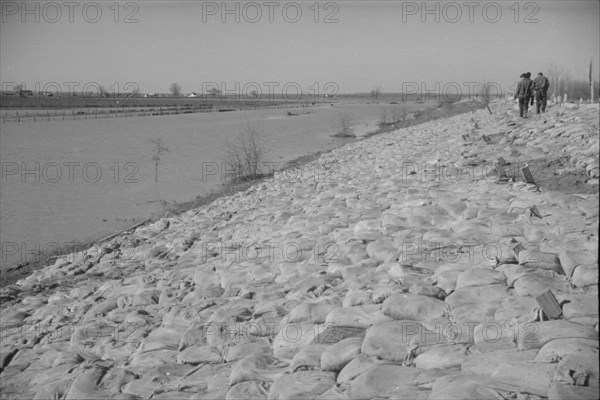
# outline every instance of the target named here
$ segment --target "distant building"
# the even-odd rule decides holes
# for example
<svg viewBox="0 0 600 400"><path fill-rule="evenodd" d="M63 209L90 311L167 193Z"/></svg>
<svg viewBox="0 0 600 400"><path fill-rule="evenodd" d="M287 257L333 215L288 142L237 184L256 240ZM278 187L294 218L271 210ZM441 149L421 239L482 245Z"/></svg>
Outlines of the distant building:
<svg viewBox="0 0 600 400"><path fill-rule="evenodd" d="M187 96L188 98L192 98L199 97L200 95L194 92L193 92L188 95Z"/></svg>

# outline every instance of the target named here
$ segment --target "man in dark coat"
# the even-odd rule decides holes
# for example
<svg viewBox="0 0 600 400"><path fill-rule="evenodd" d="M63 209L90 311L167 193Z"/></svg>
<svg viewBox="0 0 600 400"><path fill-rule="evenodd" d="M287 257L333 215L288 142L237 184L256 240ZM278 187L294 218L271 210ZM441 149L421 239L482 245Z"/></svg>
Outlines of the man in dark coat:
<svg viewBox="0 0 600 400"><path fill-rule="evenodd" d="M540 109L541 107L541 112L545 112L547 103L547 93L549 86L549 81L547 77L543 76L542 72L539 72L538 75L533 82L534 84L535 95L536 103L536 108L537 114L540 114Z"/></svg>
<svg viewBox="0 0 600 400"><path fill-rule="evenodd" d="M531 105L529 106L533 106L534 104L534 95L533 86L532 89L531 96L529 98L530 104L529 102L527 103ZM531 76L532 76L531 72L528 72L525 74L526 78L531 80Z"/></svg>
<svg viewBox="0 0 600 400"><path fill-rule="evenodd" d="M518 84L515 94L514 98L519 100L519 107L520 117L526 118L528 110L529 102L533 95L533 82L528 78L526 73L520 75L522 79Z"/></svg>

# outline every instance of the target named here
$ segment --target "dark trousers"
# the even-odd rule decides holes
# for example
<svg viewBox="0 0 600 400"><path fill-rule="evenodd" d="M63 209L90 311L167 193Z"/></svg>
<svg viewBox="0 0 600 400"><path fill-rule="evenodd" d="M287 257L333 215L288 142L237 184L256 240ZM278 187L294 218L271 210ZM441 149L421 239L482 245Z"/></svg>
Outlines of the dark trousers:
<svg viewBox="0 0 600 400"><path fill-rule="evenodd" d="M519 96L518 100L519 102L519 107L520 117L522 117L527 114L530 100L530 96L524 97L526 96Z"/></svg>
<svg viewBox="0 0 600 400"><path fill-rule="evenodd" d="M535 94L536 100L536 108L537 114L540 114L540 106L541 108L541 112L545 112L546 111L547 99L547 92L543 90L537 90Z"/></svg>

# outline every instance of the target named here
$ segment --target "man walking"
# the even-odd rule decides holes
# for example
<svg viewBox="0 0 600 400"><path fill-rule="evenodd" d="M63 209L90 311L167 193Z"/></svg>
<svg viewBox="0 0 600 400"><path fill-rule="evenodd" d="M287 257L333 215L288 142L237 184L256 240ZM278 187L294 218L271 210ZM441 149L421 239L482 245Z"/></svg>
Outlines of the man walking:
<svg viewBox="0 0 600 400"><path fill-rule="evenodd" d="M518 98L519 102L519 107L520 117L525 118L527 117L529 102L533 95L533 82L528 78L526 73L520 75L521 80L518 84L517 89L515 92L514 100Z"/></svg>
<svg viewBox="0 0 600 400"><path fill-rule="evenodd" d="M546 109L547 101L547 93L549 86L549 81L547 77L543 76L542 72L539 72L538 75L533 82L534 86L536 103L536 108L537 114L540 114L540 106L541 108L541 112L545 113Z"/></svg>

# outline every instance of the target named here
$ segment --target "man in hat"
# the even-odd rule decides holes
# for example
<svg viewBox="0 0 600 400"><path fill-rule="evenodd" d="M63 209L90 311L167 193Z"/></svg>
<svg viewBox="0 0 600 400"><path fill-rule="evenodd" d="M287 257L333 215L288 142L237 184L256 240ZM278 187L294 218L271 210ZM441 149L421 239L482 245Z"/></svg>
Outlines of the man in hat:
<svg viewBox="0 0 600 400"><path fill-rule="evenodd" d="M543 76L543 73L539 71L538 75L533 82L535 93L536 104L536 108L537 114L540 114L540 109L541 107L541 112L545 112L547 103L547 93L549 86L549 81L547 77Z"/></svg>
<svg viewBox="0 0 600 400"><path fill-rule="evenodd" d="M517 88L515 92L514 99L518 98L519 102L519 107L520 117L525 118L527 117L528 108L529 102L533 94L533 82L528 78L526 73L520 75L521 80L518 84Z"/></svg>

